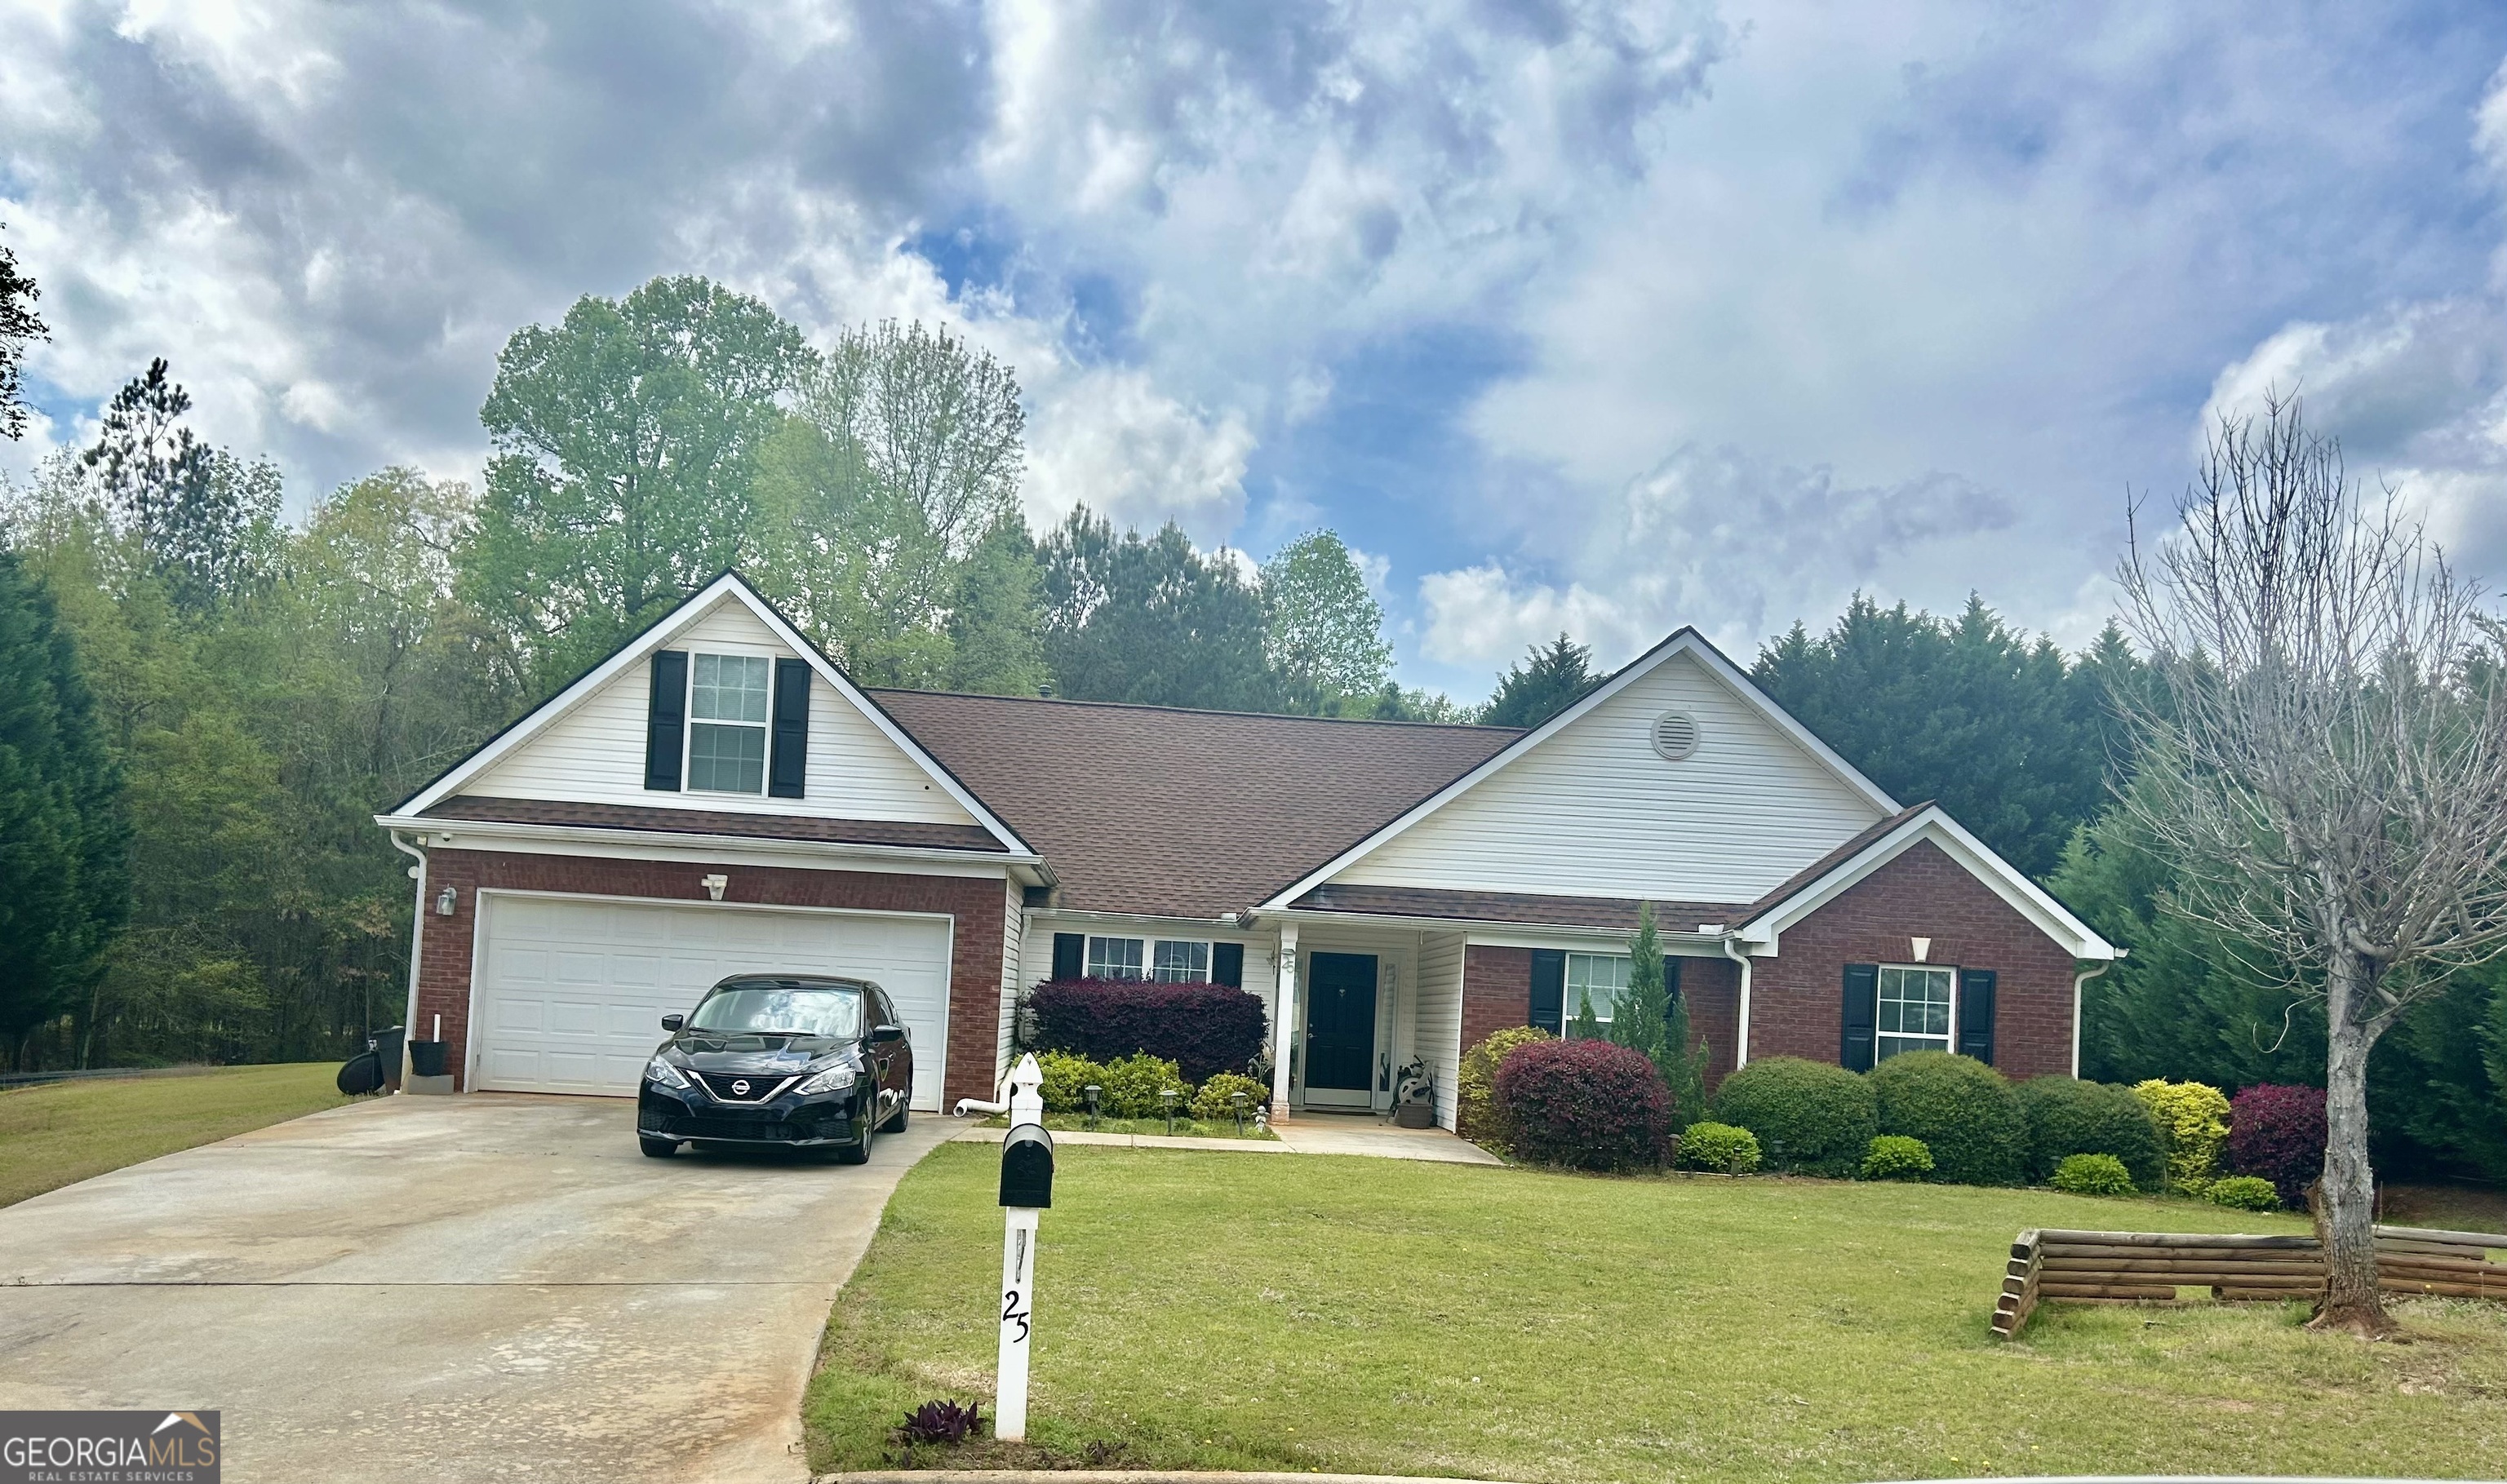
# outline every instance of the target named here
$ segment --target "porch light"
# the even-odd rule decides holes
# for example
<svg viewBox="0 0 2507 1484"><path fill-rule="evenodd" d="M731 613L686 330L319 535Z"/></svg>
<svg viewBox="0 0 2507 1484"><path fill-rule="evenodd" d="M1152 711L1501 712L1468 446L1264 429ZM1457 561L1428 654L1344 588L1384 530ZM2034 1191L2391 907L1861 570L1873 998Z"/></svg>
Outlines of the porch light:
<svg viewBox="0 0 2507 1484"><path fill-rule="evenodd" d="M454 887L448 886L443 888L436 901L436 911L439 916L450 917L454 915L458 898L458 892Z"/></svg>
<svg viewBox="0 0 2507 1484"><path fill-rule="evenodd" d="M1100 1084L1086 1084L1082 1090L1087 1111L1087 1126L1092 1131L1097 1128L1099 1117L1099 1102L1103 1090Z"/></svg>

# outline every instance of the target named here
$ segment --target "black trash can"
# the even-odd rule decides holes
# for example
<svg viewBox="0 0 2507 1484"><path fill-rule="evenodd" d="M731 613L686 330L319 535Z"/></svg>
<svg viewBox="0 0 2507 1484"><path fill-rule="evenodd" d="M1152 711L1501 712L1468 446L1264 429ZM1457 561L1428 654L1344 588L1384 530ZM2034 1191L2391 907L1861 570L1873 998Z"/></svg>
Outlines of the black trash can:
<svg viewBox="0 0 2507 1484"><path fill-rule="evenodd" d="M449 1043L441 1041L418 1040L408 1043L410 1073L415 1076L431 1077L444 1075L447 1069Z"/></svg>
<svg viewBox="0 0 2507 1484"><path fill-rule="evenodd" d="M402 1049L405 1028L395 1025L373 1032L371 1042L380 1064L384 1087L397 1092L401 1082L403 1060Z"/></svg>

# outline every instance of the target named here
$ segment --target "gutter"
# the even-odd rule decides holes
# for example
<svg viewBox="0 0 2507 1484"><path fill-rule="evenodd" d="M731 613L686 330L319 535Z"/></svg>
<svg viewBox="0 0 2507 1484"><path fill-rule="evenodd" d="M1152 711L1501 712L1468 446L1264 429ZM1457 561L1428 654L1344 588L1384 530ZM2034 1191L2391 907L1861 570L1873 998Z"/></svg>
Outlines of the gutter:
<svg viewBox="0 0 2507 1484"><path fill-rule="evenodd" d="M404 1061L400 1085L405 1089L409 1084L408 1043L413 1039L418 1008L419 960L425 914L428 859L423 851L403 841L398 830L388 831L388 837L394 848L411 856L418 863L408 870L416 885L406 1007L402 1044Z"/></svg>
<svg viewBox="0 0 2507 1484"><path fill-rule="evenodd" d="M2082 1037L2084 988L2086 983L2109 972L2113 965L2113 960L2108 960L2091 969L2076 972L2073 977L2071 1032L2071 1075L2077 1080L2080 1076L2082 1057ZM2126 950L2117 950L2118 958L2125 957Z"/></svg>
<svg viewBox="0 0 2507 1484"><path fill-rule="evenodd" d="M1727 935L1721 940L1724 956L1738 965L1739 985L1737 1017L1735 1070L1749 1063L1753 963L1746 952L1735 953L1734 949L1739 942L1737 935Z"/></svg>
<svg viewBox="0 0 2507 1484"><path fill-rule="evenodd" d="M373 822L391 831L406 829L419 834L461 835L490 839L536 840L587 845L645 844L665 848L729 851L825 858L846 856L923 863L1031 868L1050 877L1050 870L1040 855L818 841L800 841L772 837L564 825L520 824L507 821L434 819L418 816L378 814Z"/></svg>

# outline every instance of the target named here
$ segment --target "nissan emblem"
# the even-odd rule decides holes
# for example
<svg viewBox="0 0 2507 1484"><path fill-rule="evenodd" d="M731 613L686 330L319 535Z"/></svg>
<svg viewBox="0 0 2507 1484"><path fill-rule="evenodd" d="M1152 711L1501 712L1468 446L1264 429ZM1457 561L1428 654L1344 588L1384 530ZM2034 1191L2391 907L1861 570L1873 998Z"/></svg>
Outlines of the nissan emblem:
<svg viewBox="0 0 2507 1484"><path fill-rule="evenodd" d="M750 1084L746 1079L735 1080L730 1087L734 1096L743 1097L747 1096L750 1090Z"/></svg>

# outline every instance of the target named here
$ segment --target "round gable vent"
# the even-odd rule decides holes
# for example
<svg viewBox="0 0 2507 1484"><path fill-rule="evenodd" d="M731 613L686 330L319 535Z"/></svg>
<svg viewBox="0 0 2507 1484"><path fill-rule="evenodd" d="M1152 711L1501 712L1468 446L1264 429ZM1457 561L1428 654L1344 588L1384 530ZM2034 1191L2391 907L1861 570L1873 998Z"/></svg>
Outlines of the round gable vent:
<svg viewBox="0 0 2507 1484"><path fill-rule="evenodd" d="M1698 727L1693 717L1683 711L1668 711L1658 717L1652 728L1652 741L1654 750L1667 761L1681 761L1690 756L1696 749L1699 739Z"/></svg>

